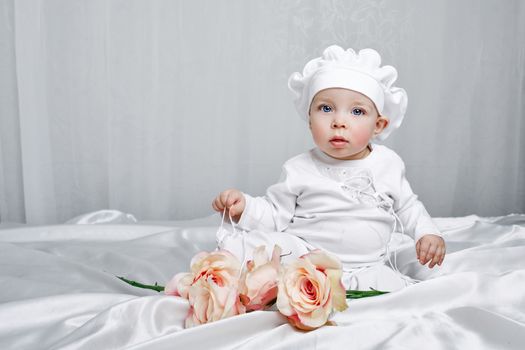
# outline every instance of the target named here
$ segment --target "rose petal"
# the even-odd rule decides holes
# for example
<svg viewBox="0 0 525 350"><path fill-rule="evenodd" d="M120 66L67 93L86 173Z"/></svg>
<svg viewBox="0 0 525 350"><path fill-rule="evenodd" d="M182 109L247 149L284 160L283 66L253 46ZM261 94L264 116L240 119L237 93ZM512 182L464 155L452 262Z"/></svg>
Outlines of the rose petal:
<svg viewBox="0 0 525 350"><path fill-rule="evenodd" d="M326 272L331 284L332 297L333 307L336 311L343 311L348 308L346 300L346 291L343 285L341 280L342 272L341 270L327 270Z"/></svg>
<svg viewBox="0 0 525 350"><path fill-rule="evenodd" d="M178 273L167 283L163 292L167 295L180 296L184 298L188 298L188 290L192 282L193 278L191 273Z"/></svg>
<svg viewBox="0 0 525 350"><path fill-rule="evenodd" d="M253 261L255 265L256 266L260 266L268 262L269 261L268 257L266 253L266 248L263 244L262 246L258 246L253 252Z"/></svg>
<svg viewBox="0 0 525 350"><path fill-rule="evenodd" d="M342 269L342 265L339 259L334 255L318 249L309 252L301 257L307 259L315 266L322 269Z"/></svg>

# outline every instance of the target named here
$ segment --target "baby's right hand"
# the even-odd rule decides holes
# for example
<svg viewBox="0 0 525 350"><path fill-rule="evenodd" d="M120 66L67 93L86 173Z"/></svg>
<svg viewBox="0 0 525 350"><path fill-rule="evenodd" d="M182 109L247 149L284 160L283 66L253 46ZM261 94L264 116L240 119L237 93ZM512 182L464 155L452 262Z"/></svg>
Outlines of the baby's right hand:
<svg viewBox="0 0 525 350"><path fill-rule="evenodd" d="M238 190L234 189L230 189L222 192L215 198L212 204L213 209L219 212L221 212L226 208L232 218L236 222L238 222L244 210L246 205L246 201L244 195Z"/></svg>

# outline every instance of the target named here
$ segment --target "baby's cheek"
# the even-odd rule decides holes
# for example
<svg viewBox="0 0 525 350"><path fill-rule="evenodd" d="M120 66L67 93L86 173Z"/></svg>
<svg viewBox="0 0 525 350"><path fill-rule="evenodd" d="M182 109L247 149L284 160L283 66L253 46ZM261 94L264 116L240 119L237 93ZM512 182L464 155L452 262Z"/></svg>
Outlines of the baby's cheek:
<svg viewBox="0 0 525 350"><path fill-rule="evenodd" d="M368 145L369 142L371 137L371 133L367 130L353 130L352 137L353 142L355 146L364 146Z"/></svg>

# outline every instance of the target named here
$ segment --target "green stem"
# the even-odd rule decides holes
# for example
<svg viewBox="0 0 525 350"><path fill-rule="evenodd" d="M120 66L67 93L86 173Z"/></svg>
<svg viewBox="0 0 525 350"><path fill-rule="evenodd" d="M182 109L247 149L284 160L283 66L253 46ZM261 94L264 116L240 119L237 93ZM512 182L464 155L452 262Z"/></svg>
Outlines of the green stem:
<svg viewBox="0 0 525 350"><path fill-rule="evenodd" d="M375 296L385 294L390 292L380 291L370 288L372 289L367 291L355 290L346 290L346 299L356 299ZM120 276L116 276L116 277L132 286L145 289L150 289L155 291L160 292L164 291L165 287L157 284L151 285L147 285L136 281L130 280Z"/></svg>
<svg viewBox="0 0 525 350"><path fill-rule="evenodd" d="M352 290L347 290L346 293L346 298L349 299L357 299L362 298L375 296L385 294L390 292L383 291L379 291L371 288L372 289L368 291Z"/></svg>
<svg viewBox="0 0 525 350"><path fill-rule="evenodd" d="M155 285L148 285L144 284L131 280L129 280L125 278L120 276L116 276L116 277L132 286L145 289L150 289L160 292L164 291L165 287L157 284L156 282Z"/></svg>

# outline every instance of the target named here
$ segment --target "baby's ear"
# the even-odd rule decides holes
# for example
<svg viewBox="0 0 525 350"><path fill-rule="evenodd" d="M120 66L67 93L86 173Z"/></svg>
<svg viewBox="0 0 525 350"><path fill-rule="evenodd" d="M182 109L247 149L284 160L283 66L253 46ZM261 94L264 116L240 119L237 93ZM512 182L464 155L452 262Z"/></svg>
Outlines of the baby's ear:
<svg viewBox="0 0 525 350"><path fill-rule="evenodd" d="M379 135L384 129L388 127L389 123L389 118L381 115L377 118L374 131L374 136Z"/></svg>

